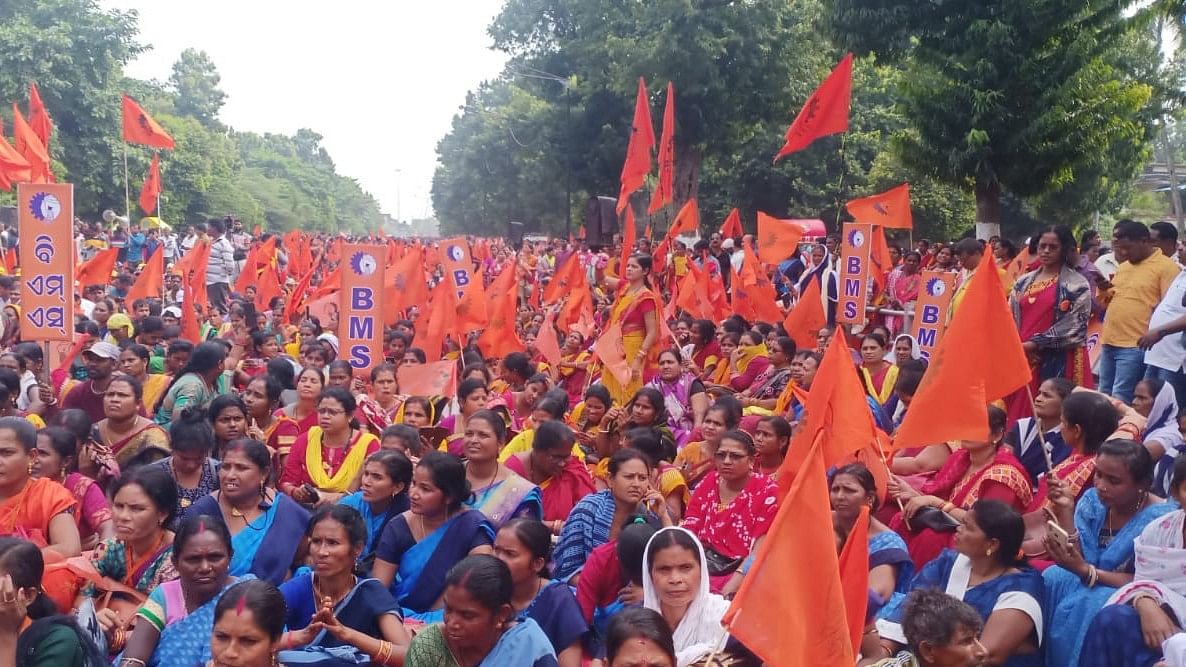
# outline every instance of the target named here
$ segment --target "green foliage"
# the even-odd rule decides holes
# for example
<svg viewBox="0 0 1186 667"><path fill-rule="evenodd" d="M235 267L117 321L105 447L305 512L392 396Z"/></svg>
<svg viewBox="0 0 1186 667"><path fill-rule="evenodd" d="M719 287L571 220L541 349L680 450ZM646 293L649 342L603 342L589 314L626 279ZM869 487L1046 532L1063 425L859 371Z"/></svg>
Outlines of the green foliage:
<svg viewBox="0 0 1186 667"><path fill-rule="evenodd" d="M221 78L206 52L190 48L184 50L174 64L169 82L176 93L175 103L178 113L195 118L208 127L216 128L220 126L217 119L218 114L225 101L226 95L218 88Z"/></svg>

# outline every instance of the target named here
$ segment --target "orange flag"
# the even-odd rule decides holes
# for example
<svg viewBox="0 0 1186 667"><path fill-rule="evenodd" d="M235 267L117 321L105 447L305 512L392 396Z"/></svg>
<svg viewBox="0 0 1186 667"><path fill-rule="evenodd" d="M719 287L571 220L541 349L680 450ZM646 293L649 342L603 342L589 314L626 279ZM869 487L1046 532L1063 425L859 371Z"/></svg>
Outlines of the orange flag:
<svg viewBox="0 0 1186 667"><path fill-rule="evenodd" d="M661 242L657 245L652 253L652 257L654 261L654 273L658 274L663 271L662 263L673 240L679 235L685 233L698 233L700 220L698 205L696 199L692 198L687 200L681 208Z"/></svg>
<svg viewBox="0 0 1186 667"><path fill-rule="evenodd" d="M99 252L93 257L80 265L76 273L76 280L79 286L83 288L93 285L107 285L111 283L119 251L119 248L109 248Z"/></svg>
<svg viewBox="0 0 1186 667"><path fill-rule="evenodd" d="M46 149L34 131L25 120L17 105L13 103L14 142L16 150L27 160L31 168L31 183L53 183L54 179L50 164L50 158Z"/></svg>
<svg viewBox="0 0 1186 667"><path fill-rule="evenodd" d="M194 306L197 301L197 297L195 291L189 283L183 280L182 287L184 297L181 307L182 313L181 322L182 338L196 344L201 342L199 319Z"/></svg>
<svg viewBox="0 0 1186 667"><path fill-rule="evenodd" d="M819 330L826 326L827 320L823 306L820 285L820 281L811 279L798 300L787 315L783 323L784 328L795 342L799 349L812 349L817 347Z"/></svg>
<svg viewBox="0 0 1186 667"><path fill-rule="evenodd" d="M982 261L967 284L961 304L936 348L904 419L894 436L894 450L957 440L986 441L990 435L986 409L988 403L1006 396L1031 381L1031 371L1009 308L995 263L991 261Z"/></svg>
<svg viewBox="0 0 1186 667"><path fill-rule="evenodd" d="M147 260L139 276L125 297L125 303L130 306L137 298L159 298L163 289L164 266L163 253L163 246L158 246Z"/></svg>
<svg viewBox="0 0 1186 667"><path fill-rule="evenodd" d="M29 101L28 105L29 113L29 124L33 131L40 140L42 145L48 149L49 143L53 128L51 119L45 107L35 83L30 81Z"/></svg>
<svg viewBox="0 0 1186 667"><path fill-rule="evenodd" d="M592 347L593 351L605 367L603 372L610 373L624 386L629 383L631 376L631 371L625 356L621 327L619 323L615 323L606 330L597 339Z"/></svg>
<svg viewBox="0 0 1186 667"><path fill-rule="evenodd" d="M659 147L658 159L659 167L659 177L655 190L653 191L648 213L653 213L673 202L674 156L674 143L673 138L675 122L675 95L673 83L669 82L667 90L662 132Z"/></svg>
<svg viewBox="0 0 1186 667"><path fill-rule="evenodd" d="M155 211L158 198L162 190L161 185L161 179L159 169L159 154L154 153L148 174L144 182L139 199L139 203L142 209L146 214L150 215Z"/></svg>
<svg viewBox="0 0 1186 667"><path fill-rule="evenodd" d="M122 112L123 140L127 143L134 143L164 149L175 149L175 143L172 137L154 120L147 113L143 108L125 93L122 100Z"/></svg>
<svg viewBox="0 0 1186 667"><path fill-rule="evenodd" d="M457 377L457 363L448 359L424 364L400 365L397 372L397 380L401 393L413 396L449 396L456 393Z"/></svg>
<svg viewBox="0 0 1186 667"><path fill-rule="evenodd" d="M425 312L428 299L428 289L424 274L423 261L423 254L419 246L412 246L404 256L388 267L387 274L390 278L385 305L388 311L385 318L387 324L392 327L398 319L401 311L405 313L415 305Z"/></svg>
<svg viewBox="0 0 1186 667"><path fill-rule="evenodd" d="M569 300L563 306L558 316L558 324L562 331L567 331L575 327L587 339L592 335L594 318L593 307L593 299L587 282L582 279Z"/></svg>
<svg viewBox="0 0 1186 667"><path fill-rule="evenodd" d="M539 351L552 368L557 368L561 360L561 351L555 324L556 308L548 308L545 317L538 334L536 344Z"/></svg>
<svg viewBox="0 0 1186 667"><path fill-rule="evenodd" d="M489 322L476 343L487 358L502 358L513 352L522 351L524 347L518 336L515 326L517 311L517 298L518 284L515 265L512 263L504 267L488 288L487 293L489 304Z"/></svg>
<svg viewBox="0 0 1186 667"><path fill-rule="evenodd" d="M791 126L787 130L785 144L774 158L775 162L787 155L805 148L818 138L847 131L849 124L849 114L851 99L853 55L849 52L816 91L811 95Z"/></svg>
<svg viewBox="0 0 1186 667"><path fill-rule="evenodd" d="M714 273L705 268L704 272L708 286L707 295L713 309L713 317L707 318L717 322L723 321L728 315L730 311L729 303L727 298L722 275L718 272Z"/></svg>
<svg viewBox="0 0 1186 667"><path fill-rule="evenodd" d="M651 170L651 155L655 142L645 81L640 76L630 139L628 145L626 157L620 177L621 187L617 203L617 211L620 215L629 202L629 197L642 186Z"/></svg>
<svg viewBox="0 0 1186 667"><path fill-rule="evenodd" d="M870 265L870 274L878 289L883 289L887 284L888 274L894 267L885 236L884 229L878 226L871 226Z"/></svg>
<svg viewBox="0 0 1186 667"><path fill-rule="evenodd" d="M297 284L287 300L283 317L285 325L292 323L296 315L302 312L305 302L309 295L309 287L313 276L315 272L311 270L305 273Z"/></svg>
<svg viewBox="0 0 1186 667"><path fill-rule="evenodd" d="M752 310L756 320L771 323L776 323L784 319L784 314L777 304L777 294L764 267L749 244L743 243L742 283L752 299Z"/></svg>
<svg viewBox="0 0 1186 667"><path fill-rule="evenodd" d="M442 358L443 346L448 335L457 336L455 322L457 310L457 299L456 290L451 280L442 280L431 292L431 301L427 317L422 346L429 361L437 361Z"/></svg>
<svg viewBox="0 0 1186 667"><path fill-rule="evenodd" d="M867 223L887 228L912 229L912 215L908 182L882 193L850 201L846 205L847 210L854 218L856 222Z"/></svg>
<svg viewBox="0 0 1186 667"><path fill-rule="evenodd" d="M457 331L462 334L486 328L488 322L487 307L487 297L481 276L471 272L470 285L458 296L458 305L456 313L457 323Z"/></svg>
<svg viewBox="0 0 1186 667"><path fill-rule="evenodd" d="M798 254L798 244L806 230L799 221L778 219L759 211L757 215L757 235L756 239L758 256L767 263L777 264Z"/></svg>
<svg viewBox="0 0 1186 667"><path fill-rule="evenodd" d="M0 190L7 191L11 190L16 182L30 182L32 171L31 166L27 159L8 143L0 130Z"/></svg>
<svg viewBox="0 0 1186 667"><path fill-rule="evenodd" d="M719 232L722 238L737 238L742 237L744 233L740 218L739 209L733 208L730 212L720 228Z"/></svg>
<svg viewBox="0 0 1186 667"><path fill-rule="evenodd" d="M181 275L183 284L188 284L192 290L195 302L201 304L204 310L210 306L206 286L206 275L209 257L211 249L208 240L199 240L194 248L183 256L173 267L173 272Z"/></svg>
<svg viewBox="0 0 1186 667"><path fill-rule="evenodd" d="M868 505L863 505L839 557L839 570L845 605L846 618L854 655L859 653L860 643L864 632L868 603L868 584L869 562L868 543L869 509Z"/></svg>
<svg viewBox="0 0 1186 667"><path fill-rule="evenodd" d="M851 665L855 663L846 616L844 589L841 582L825 467L822 454L821 431L810 445L810 451L801 472L781 506L755 556L754 562L722 621L731 634L766 663L772 665Z"/></svg>
<svg viewBox="0 0 1186 667"><path fill-rule="evenodd" d="M273 298L284 296L284 291L280 284L277 267L270 263L263 266L256 287L255 304L258 312L263 312L270 309L270 303Z"/></svg>
<svg viewBox="0 0 1186 667"><path fill-rule="evenodd" d="M543 291L542 298L542 303L547 304L555 303L572 293L573 287L579 279L583 281L583 271L577 253L572 253L557 269L552 279Z"/></svg>
<svg viewBox="0 0 1186 667"><path fill-rule="evenodd" d="M675 304L693 317L699 319L715 319L711 304L708 299L708 285L706 271L699 268L693 261L688 261L688 273L679 284Z"/></svg>
<svg viewBox="0 0 1186 667"><path fill-rule="evenodd" d="M633 211L633 207L627 205L622 223L622 247L620 261L618 267L619 276L624 277L624 273L625 267L629 258L634 251L634 247L636 243L637 231L635 217Z"/></svg>

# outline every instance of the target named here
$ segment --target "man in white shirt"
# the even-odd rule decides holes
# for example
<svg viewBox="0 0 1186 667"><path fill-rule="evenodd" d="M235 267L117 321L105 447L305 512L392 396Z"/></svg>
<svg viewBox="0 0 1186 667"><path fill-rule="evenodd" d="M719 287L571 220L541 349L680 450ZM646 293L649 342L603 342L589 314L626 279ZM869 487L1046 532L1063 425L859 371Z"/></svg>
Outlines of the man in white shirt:
<svg viewBox="0 0 1186 667"><path fill-rule="evenodd" d="M1183 369L1186 358L1186 342L1181 332L1186 330L1186 271L1182 271L1170 285L1166 293L1150 317L1148 332L1139 339L1138 346L1145 350L1146 378L1159 378L1171 384L1180 402L1186 399L1186 374Z"/></svg>

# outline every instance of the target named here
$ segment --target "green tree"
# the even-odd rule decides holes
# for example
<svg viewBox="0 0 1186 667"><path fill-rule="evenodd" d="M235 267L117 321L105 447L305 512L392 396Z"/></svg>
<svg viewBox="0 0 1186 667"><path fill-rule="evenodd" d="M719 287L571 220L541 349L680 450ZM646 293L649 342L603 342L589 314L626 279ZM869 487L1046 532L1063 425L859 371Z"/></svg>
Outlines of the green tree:
<svg viewBox="0 0 1186 667"><path fill-rule="evenodd" d="M176 93L176 109L179 114L192 117L208 127L219 127L218 114L226 99L225 93L218 87L221 79L216 67L205 51L186 48L180 55L178 59L173 65L169 83Z"/></svg>

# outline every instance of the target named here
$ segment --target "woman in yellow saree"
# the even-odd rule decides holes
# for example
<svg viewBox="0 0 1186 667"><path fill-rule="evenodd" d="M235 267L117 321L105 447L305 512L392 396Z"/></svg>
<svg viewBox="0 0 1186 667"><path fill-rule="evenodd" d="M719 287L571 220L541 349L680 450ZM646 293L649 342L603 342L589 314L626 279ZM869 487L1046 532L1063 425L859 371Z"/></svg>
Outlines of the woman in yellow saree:
<svg viewBox="0 0 1186 667"><path fill-rule="evenodd" d="M606 326L607 333L617 327L621 332L626 361L631 372L629 383L623 384L611 373L603 373L601 381L609 391L615 403L624 404L631 399L644 382L657 372L659 346L659 321L661 306L658 298L652 290L649 280L653 264L650 255L634 254L628 259L623 272L623 278L602 277L602 282L611 289L617 290L617 297Z"/></svg>

